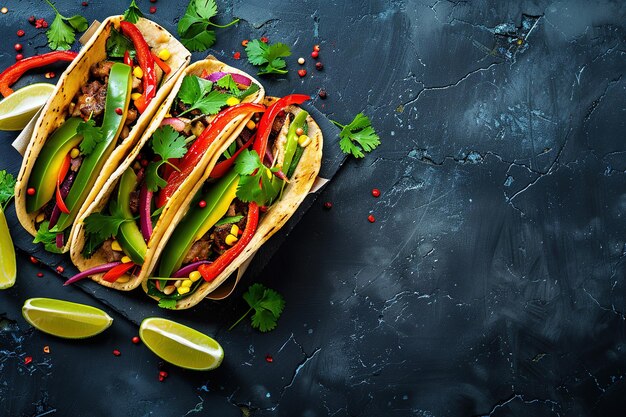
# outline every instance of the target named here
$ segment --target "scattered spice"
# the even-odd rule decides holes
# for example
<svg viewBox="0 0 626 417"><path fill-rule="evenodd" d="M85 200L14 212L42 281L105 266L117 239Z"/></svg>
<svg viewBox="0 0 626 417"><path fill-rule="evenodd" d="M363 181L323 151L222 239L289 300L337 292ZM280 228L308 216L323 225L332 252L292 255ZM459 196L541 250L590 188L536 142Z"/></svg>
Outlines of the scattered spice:
<svg viewBox="0 0 626 417"><path fill-rule="evenodd" d="M119 349L114 349L112 353L113 353L114 356L119 356L121 355L121 351L117 350Z"/></svg>
<svg viewBox="0 0 626 417"><path fill-rule="evenodd" d="M324 203L323 207L328 210L332 208L333 205L332 202L328 201Z"/></svg>
<svg viewBox="0 0 626 417"><path fill-rule="evenodd" d="M381 194L379 189L375 188L373 189L372 189L371 193L373 197L378 198L380 195Z"/></svg>
<svg viewBox="0 0 626 417"><path fill-rule="evenodd" d="M134 336L131 340L133 344L139 344L140 342L140 338L138 336Z"/></svg>
<svg viewBox="0 0 626 417"><path fill-rule="evenodd" d="M320 47L319 44L315 44L317 45L314 45L313 50L314 52L318 52L320 51Z"/></svg>
<svg viewBox="0 0 626 417"><path fill-rule="evenodd" d="M24 58L23 54L19 53L18 53L15 58L17 62L18 61L19 61L23 59Z"/></svg>
<svg viewBox="0 0 626 417"><path fill-rule="evenodd" d="M306 69L299 69L301 70L297 70L299 71L297 72L300 77L305 77L307 73Z"/></svg>
<svg viewBox="0 0 626 417"><path fill-rule="evenodd" d="M81 3L83 7L84 7L88 6L88 2L84 1Z"/></svg>
<svg viewBox="0 0 626 417"><path fill-rule="evenodd" d="M27 19L30 24L34 26L36 22L36 19L34 15L32 15Z"/></svg>
<svg viewBox="0 0 626 417"><path fill-rule="evenodd" d="M149 8L149 12L152 14L156 13L157 9L155 6L152 6Z"/></svg>
<svg viewBox="0 0 626 417"><path fill-rule="evenodd" d="M166 378L168 377L168 372L163 370L162 369L159 373L159 376L163 376L161 377Z"/></svg>
<svg viewBox="0 0 626 417"><path fill-rule="evenodd" d="M265 357L266 362L271 363L273 362L273 357L269 354L268 353Z"/></svg>
<svg viewBox="0 0 626 417"><path fill-rule="evenodd" d="M46 72L45 74L45 78L50 79L55 77L55 73L53 72Z"/></svg>
<svg viewBox="0 0 626 417"><path fill-rule="evenodd" d="M207 203L206 202L205 200L200 200L198 204L200 208L205 208Z"/></svg>
<svg viewBox="0 0 626 417"><path fill-rule="evenodd" d="M56 268L56 271L60 274L62 274L64 271L64 267L60 265L59 264Z"/></svg>
<svg viewBox="0 0 626 417"><path fill-rule="evenodd" d="M18 37L23 37L25 35L25 31L21 29L16 32L16 33Z"/></svg>
<svg viewBox="0 0 626 417"><path fill-rule="evenodd" d="M236 52L233 54L233 58L236 60L239 60L241 58L241 54L240 52Z"/></svg>
<svg viewBox="0 0 626 417"><path fill-rule="evenodd" d="M123 114L123 109L118 107L118 108L115 109L116 114L121 115Z"/></svg>
<svg viewBox="0 0 626 417"><path fill-rule="evenodd" d="M14 46L14 49L19 52L20 51L23 49L22 45L18 43L17 42Z"/></svg>
<svg viewBox="0 0 626 417"><path fill-rule="evenodd" d="M37 273L37 277L41 277L40 278L44 276L44 274L42 272L38 272L40 273Z"/></svg>
<svg viewBox="0 0 626 417"><path fill-rule="evenodd" d="M319 95L320 99L324 99L323 100L327 98L327 93L324 89L320 89L318 93L318 97Z"/></svg>
<svg viewBox="0 0 626 417"><path fill-rule="evenodd" d="M36 192L35 188L31 187L27 189L27 194L31 196L35 195Z"/></svg>
<svg viewBox="0 0 626 417"><path fill-rule="evenodd" d="M43 351L44 353L49 354L50 352L50 348L47 344L45 347L44 345Z"/></svg>
<svg viewBox="0 0 626 417"><path fill-rule="evenodd" d="M160 382L164 382L165 378L160 375L159 374L158 379Z"/></svg>
<svg viewBox="0 0 626 417"><path fill-rule="evenodd" d="M315 66L318 71L319 71L323 70L324 66L322 63L323 62L316 62Z"/></svg>
<svg viewBox="0 0 626 417"><path fill-rule="evenodd" d="M35 25L36 28L48 28L48 22L43 18L41 18L36 20Z"/></svg>
<svg viewBox="0 0 626 417"><path fill-rule="evenodd" d="M319 55L319 52L315 50L312 52L311 53L311 57L315 59L317 59Z"/></svg>
<svg viewBox="0 0 626 417"><path fill-rule="evenodd" d="M375 217L371 214L368 216L368 220L370 223L374 223L376 221Z"/></svg>
<svg viewBox="0 0 626 417"><path fill-rule="evenodd" d="M34 264L39 264L39 260L33 256L30 256L30 262Z"/></svg>
<svg viewBox="0 0 626 417"><path fill-rule="evenodd" d="M150 0L151 3L155 3L158 1L156 0Z"/></svg>
<svg viewBox="0 0 626 417"><path fill-rule="evenodd" d="M24 364L27 365L31 363L33 359L31 356L26 356L24 359Z"/></svg>
<svg viewBox="0 0 626 417"><path fill-rule="evenodd" d="M297 64L303 65L305 63L305 59L303 57L299 57L297 61L299 63Z"/></svg>
<svg viewBox="0 0 626 417"><path fill-rule="evenodd" d="M242 40L241 44L244 48L245 47L248 45L249 41L248 39L243 39L245 40Z"/></svg>
<svg viewBox="0 0 626 417"><path fill-rule="evenodd" d="M268 37L264 37L266 36L262 37L261 36L260 41L264 43L268 43L269 41Z"/></svg>

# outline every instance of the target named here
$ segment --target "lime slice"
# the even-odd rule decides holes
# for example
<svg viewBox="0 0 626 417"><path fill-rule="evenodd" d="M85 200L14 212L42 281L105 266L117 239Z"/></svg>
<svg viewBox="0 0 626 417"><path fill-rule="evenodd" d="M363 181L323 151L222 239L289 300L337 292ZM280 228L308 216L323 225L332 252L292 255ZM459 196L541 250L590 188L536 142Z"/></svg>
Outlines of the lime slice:
<svg viewBox="0 0 626 417"><path fill-rule="evenodd" d="M28 123L38 110L44 105L51 95L55 87L53 84L45 83L36 83L24 87L17 90L6 98L0 101L0 130L22 130Z"/></svg>
<svg viewBox="0 0 626 417"><path fill-rule="evenodd" d="M100 309L86 305L61 300L46 298L32 298L25 301L22 311L23 316L29 323L40 331L60 337L74 339L78 339L90 337L98 334L105 330L112 324L113 320L110 316Z"/></svg>
<svg viewBox="0 0 626 417"><path fill-rule="evenodd" d="M13 286L16 280L16 257L14 247L3 210L0 206L0 290L9 288Z"/></svg>
<svg viewBox="0 0 626 417"><path fill-rule="evenodd" d="M210 337L196 330L173 321L154 317L145 319L141 324L139 331L139 335L145 345L158 356L168 362L180 367L195 370L211 370L217 368L223 360L224 352L219 343Z"/></svg>

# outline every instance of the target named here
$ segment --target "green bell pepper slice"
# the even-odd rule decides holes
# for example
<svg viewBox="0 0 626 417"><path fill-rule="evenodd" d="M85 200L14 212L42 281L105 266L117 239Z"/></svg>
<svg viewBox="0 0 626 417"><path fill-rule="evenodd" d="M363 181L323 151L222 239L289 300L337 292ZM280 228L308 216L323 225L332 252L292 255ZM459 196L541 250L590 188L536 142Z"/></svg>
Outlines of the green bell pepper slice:
<svg viewBox="0 0 626 417"><path fill-rule="evenodd" d="M289 171L290 166L295 153L298 147L298 136L295 131L299 128L304 128L306 121L306 117L308 116L308 112L301 110L295 117L288 130L285 149L285 153L283 162L281 170L285 172Z"/></svg>
<svg viewBox="0 0 626 417"><path fill-rule="evenodd" d="M137 176L131 167L123 173L118 186L117 201L110 204L117 204L118 211L129 221L123 223L120 227L116 237L124 251L136 265L142 265L147 251L147 246L139 229L130 208L130 196L137 185Z"/></svg>
<svg viewBox="0 0 626 417"><path fill-rule="evenodd" d="M84 158L75 180L65 200L66 207L70 210L70 214L62 213L54 229L59 232L64 230L72 224L80 208L91 191L98 175L100 175L104 165L116 146L117 139L122 131L131 97L132 79L130 66L120 63L115 63L111 68L107 89L107 93L103 121L100 128L103 134L103 139L95 147L91 153ZM118 113L117 109L122 109L121 114Z"/></svg>
<svg viewBox="0 0 626 417"><path fill-rule="evenodd" d="M206 202L206 206L202 208L196 205L189 210L168 241L160 257L159 272L159 277L168 277L181 267L183 259L193 244L211 229L227 212L229 207L236 196L236 192L240 176L232 169L225 176L218 180L202 198Z"/></svg>

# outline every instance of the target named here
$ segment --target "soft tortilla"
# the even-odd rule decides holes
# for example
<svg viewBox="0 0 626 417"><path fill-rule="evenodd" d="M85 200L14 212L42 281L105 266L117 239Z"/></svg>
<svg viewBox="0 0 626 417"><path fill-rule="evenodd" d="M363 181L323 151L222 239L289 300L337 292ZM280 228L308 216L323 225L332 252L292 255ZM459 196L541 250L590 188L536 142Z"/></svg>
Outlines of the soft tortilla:
<svg viewBox="0 0 626 417"><path fill-rule="evenodd" d="M163 103L152 121L141 137L139 141L128 156L109 176L101 191L94 200L82 213L75 223L76 230L70 252L73 263L82 271L107 262L101 250L96 251L91 258L85 258L82 253L86 240L84 221L86 217L105 208L121 176L134 161L142 149L148 142L156 129L160 127L162 121L169 112L183 81L183 75L177 81L171 93ZM171 212L175 212L183 200L182 196L186 196L203 175L205 167L211 162L214 152L224 142L223 138L233 135L237 136L245 126L247 118L237 117L209 148L200 162L188 178L184 181L165 206L148 243L148 253L157 246L163 235L162 229L167 229L168 223L162 220ZM249 75L235 68L229 66L211 56L204 60L191 65L184 71L184 75L193 75L200 76L205 69L208 73L221 72L239 73L249 78L260 87L259 91L245 98L242 102L249 102L260 103L263 99L265 92L261 84ZM103 274L92 275L92 279L102 285L115 289L127 291L136 288L141 282L141 274L148 263L144 262L144 269L136 276L126 275L130 280L125 283L112 283L102 280Z"/></svg>
<svg viewBox="0 0 626 417"><path fill-rule="evenodd" d="M90 67L106 58L106 43L112 27L118 28L123 16L113 16L106 19L61 76L51 97L44 107L37 121L19 172L15 189L15 202L18 219L24 228L32 235L36 235L36 213L27 213L26 208L26 193L29 177L39 154L47 139L68 117L70 103L88 79ZM119 163L135 145L161 103L166 97L190 61L191 54L184 46L163 28L150 20L141 18L136 24L149 45L157 52L166 47L171 53L168 63L172 70L162 83L151 103L140 117L126 139L114 149L102 171L95 180L90 193L78 211L77 218L95 198ZM76 221L70 231L70 235L62 251L67 252L76 230Z"/></svg>
<svg viewBox="0 0 626 417"><path fill-rule="evenodd" d="M319 172L321 165L323 141L322 132L311 116L307 116L308 134L312 141L305 149L303 153L297 168L285 189L282 198L270 207L260 220L255 235L240 255L217 277L211 283L203 282L193 294L178 301L174 309L187 309L197 304L223 283L258 250L261 245L265 242L287 222L308 194ZM194 196L208 177L220 156L237 136L230 136L223 143L219 151L215 153L201 180L185 195L180 195L184 200L178 206L178 210L167 214L160 219L171 226L160 231L164 234L156 248L148 250L141 275L143 289L147 292L148 279L158 263L159 255L163 250L167 241L188 210ZM302 110L295 106L290 106L285 110L295 115ZM266 106L277 100L276 98L266 98Z"/></svg>

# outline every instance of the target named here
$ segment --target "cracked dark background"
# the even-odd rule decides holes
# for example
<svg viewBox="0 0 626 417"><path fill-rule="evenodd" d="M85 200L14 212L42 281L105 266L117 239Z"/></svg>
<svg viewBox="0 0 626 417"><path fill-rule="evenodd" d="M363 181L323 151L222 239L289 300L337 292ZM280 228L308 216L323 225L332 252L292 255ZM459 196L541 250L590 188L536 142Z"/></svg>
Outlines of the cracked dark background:
<svg viewBox="0 0 626 417"><path fill-rule="evenodd" d="M621 213L626 207L625 123L626 5L623 1L504 1L388 0L279 2L264 0L219 0L221 24L240 17L238 26L220 30L213 53L228 63L254 73L245 60L232 59L242 40L264 36L293 45L289 76L264 82L271 95L328 90L328 99L312 103L327 116L345 123L361 110L371 117L383 144L363 160L349 159L290 235L262 273L249 276L231 299L180 315L180 320L214 335L224 346L227 359L216 372L197 373L166 366L170 376L163 384L156 381L160 361L145 348L129 342L137 330L134 311L116 312L107 301L79 288L62 288L54 270L29 264L26 253L19 251L20 276L15 287L0 294L0 416L208 415L231 416L623 416L626 404L625 309L626 228ZM112 328L92 339L74 343L33 332L20 316L23 300L35 296L55 297L100 306L116 318ZM247 284L258 280L284 294L288 304L276 331L262 335L243 323L230 333L224 329L246 310L241 295ZM7 39L0 47L3 68L13 61L16 28L25 28L25 54L46 51L45 34L30 27L25 20L32 12L52 20L52 13L38 1L5 1L10 13L0 16L0 29ZM89 20L124 11L127 1L92 2L84 9L77 0L58 0L59 9L66 14L83 13ZM159 0L153 18L172 32L187 3ZM19 156L7 145L15 135L2 133L2 164L15 166ZM325 69L317 73L308 54L317 42ZM306 57L309 76L301 80L295 72L299 55ZM327 148L336 147L336 132L325 138ZM369 194L375 186L383 192L377 200ZM333 201L332 210L322 210L323 201ZM25 366L23 357L31 355L34 362ZM376 216L376 224L366 221L370 212ZM140 0L144 12L153 4ZM42 77L26 77L22 84Z"/></svg>

